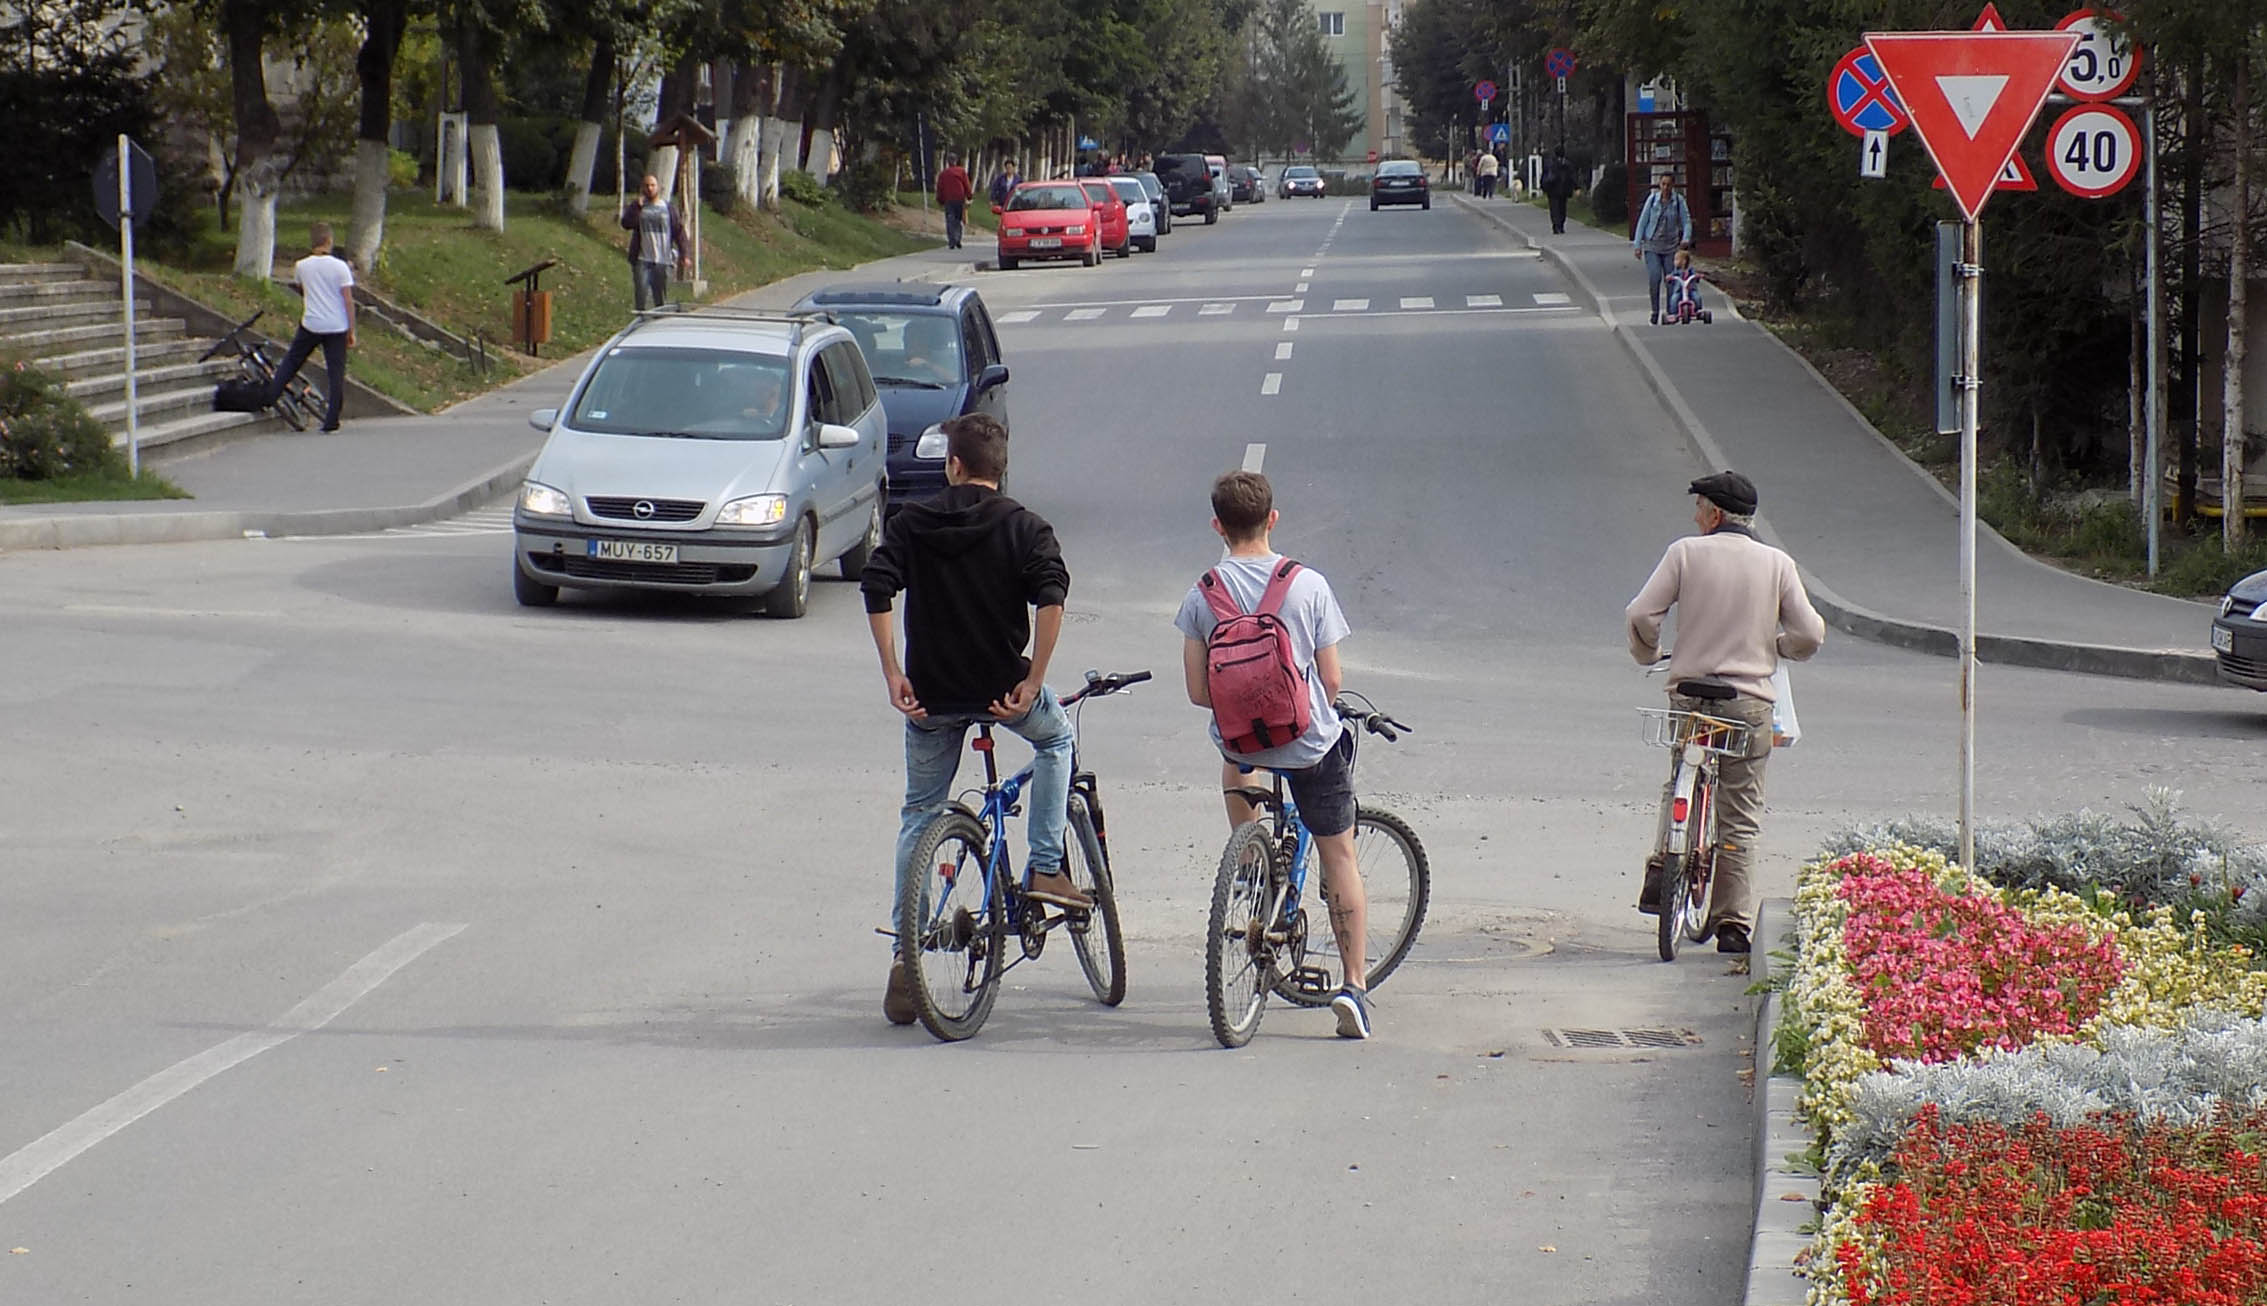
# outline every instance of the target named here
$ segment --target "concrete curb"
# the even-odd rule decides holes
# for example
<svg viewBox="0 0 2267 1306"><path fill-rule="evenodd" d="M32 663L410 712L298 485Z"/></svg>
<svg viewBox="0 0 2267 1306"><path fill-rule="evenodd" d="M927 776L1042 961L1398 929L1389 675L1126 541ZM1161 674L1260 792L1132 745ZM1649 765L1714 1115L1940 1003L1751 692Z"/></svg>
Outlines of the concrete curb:
<svg viewBox="0 0 2267 1306"><path fill-rule="evenodd" d="M1746 1306L1805 1306L1810 1283L1801 1262L1815 1238L1803 1228L1817 1219L1821 1187L1819 1178L1788 1160L1809 1150L1813 1137L1795 1110L1801 1087L1800 1078L1770 1074L1772 1032L1776 1026L1780 1004L1777 992L1767 992L1759 1006L1755 1043L1756 1163L1755 1214L1743 1300ZM1792 915L1791 900L1773 898L1759 904L1751 975L1758 983L1769 983L1768 923ZM1793 947L1791 927L1779 940L1785 947Z"/></svg>
<svg viewBox="0 0 2267 1306"><path fill-rule="evenodd" d="M1979 662L2127 678L2202 685L2219 685L2216 657L2199 651L2083 644L2030 637L1978 633L1976 651ZM1538 242L1504 218L1458 194L1457 201L1469 211L1497 225L1559 266L1627 351L1652 390L1682 428L1704 462L1712 468L1728 467L1729 460L1646 346L1612 314L1603 295L1574 261L1552 246ZM1814 604L1830 625L1858 638L1937 656L1958 657L1960 635L1949 628L1888 616L1844 599L1805 568L1802 574ZM1894 447L1805 362L1806 370L1876 438ZM1775 546L1781 542L1764 517L1758 517L1758 532ZM1984 531L2004 548L2022 554L1987 527ZM1941 494L1944 488L1913 468ZM2034 566L2048 566L2022 553ZM1789 347L1766 332L1782 350Z"/></svg>
<svg viewBox="0 0 2267 1306"><path fill-rule="evenodd" d="M324 509L291 512L258 510L68 516L0 522L0 553L38 549L56 550L105 545L140 545L237 539L249 536L311 536L366 533L442 519L493 502L517 485L535 459L532 453L516 458L452 490L421 503L391 507Z"/></svg>

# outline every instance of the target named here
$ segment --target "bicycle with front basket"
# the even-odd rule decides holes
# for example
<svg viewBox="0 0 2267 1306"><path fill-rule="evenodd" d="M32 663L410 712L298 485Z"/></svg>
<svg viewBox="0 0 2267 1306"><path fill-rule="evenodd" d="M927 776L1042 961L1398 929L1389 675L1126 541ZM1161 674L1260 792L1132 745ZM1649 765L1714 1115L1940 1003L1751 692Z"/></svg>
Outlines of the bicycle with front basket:
<svg viewBox="0 0 2267 1306"><path fill-rule="evenodd" d="M1065 931L1096 999L1108 1007L1120 1004L1126 989L1124 943L1109 863L1104 814L1095 774L1081 763L1075 741L1064 843L1064 872L1094 904L1090 910L1056 908L1027 896L1030 867L1017 876L1010 864L1006 827L1034 773L1030 765L1003 781L993 751L993 721L980 720L972 749L983 756L986 779L976 808L959 801L927 820L899 876L894 929L920 1021L938 1040L959 1041L976 1035L994 1006L1001 977L1008 969L1040 956L1051 933ZM1067 710L1151 679L1150 671L1104 675L1089 670L1084 687L1060 701Z"/></svg>
<svg viewBox="0 0 2267 1306"><path fill-rule="evenodd" d="M1649 876L1658 868L1661 888L1657 909L1657 947L1662 961L1675 961L1682 941L1705 942L1714 931L1707 914L1719 842L1716 794L1720 758L1746 756L1752 743L1752 728L1744 722L1712 716L1696 709L1638 708L1647 742L1672 749L1674 757L1657 846L1647 866ZM1694 677L1672 686L1672 692L1706 701L1729 700L1737 691L1720 680Z"/></svg>
<svg viewBox="0 0 2267 1306"><path fill-rule="evenodd" d="M263 392L272 384L283 357L270 340L248 338L246 332L265 314L263 309L231 327L199 358L199 362L208 361L228 350L235 350L239 379ZM325 394L302 372L287 383L272 406L276 415L295 431L304 431L310 420L319 422L328 410Z"/></svg>
<svg viewBox="0 0 2267 1306"><path fill-rule="evenodd" d="M1344 982L1343 965L1328 919L1326 888L1320 921L1305 909L1303 897L1314 856L1311 835L1291 801L1283 775L1271 772L1273 786L1239 791L1264 814L1232 832L1216 875L1208 924L1206 962L1208 1012L1215 1037L1224 1048L1242 1047L1256 1034L1271 994L1299 1007L1327 1007ZM1422 925L1429 901L1429 863L1418 836L1402 818L1371 805L1358 803L1355 826L1357 862L1367 902L1367 988L1374 991L1407 956ZM1383 714L1361 695L1346 695L1334 707L1347 724L1392 741L1411 728Z"/></svg>

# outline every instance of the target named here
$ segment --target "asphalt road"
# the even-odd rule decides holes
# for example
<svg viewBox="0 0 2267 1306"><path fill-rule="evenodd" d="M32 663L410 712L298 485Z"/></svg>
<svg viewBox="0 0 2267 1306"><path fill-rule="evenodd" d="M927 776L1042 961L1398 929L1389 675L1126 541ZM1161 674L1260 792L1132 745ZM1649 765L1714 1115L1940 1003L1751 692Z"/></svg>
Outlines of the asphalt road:
<svg viewBox="0 0 2267 1306"><path fill-rule="evenodd" d="M1661 760L1638 741L1632 707L1657 700L1622 648L1619 609L1688 518L1693 456L1597 321L1564 304L1565 284L1455 210L1370 212L1337 199L1240 207L1216 227L1180 226L1154 257L982 277L1014 371L1012 491L1055 520L1075 576L1061 670L1155 668L1160 685L1093 706L1084 745L1105 786L1132 956L1128 1003L1100 1010L1065 955L1018 969L981 1037L949 1048L879 1018L900 751L851 586L825 582L796 624L657 600L514 607L499 513L367 538L252 541L0 557L0 1048L0 1254L0 1303L865 1302L904 1292L941 1302L1156 1301L1731 1302L1739 1291L1752 1198L1747 980L1706 950L1664 967L1630 904ZM1208 478L1255 460L1278 485L1281 547L1331 577L1350 616L1349 679L1421 733L1363 751L1364 791L1412 820L1433 857L1434 913L1413 957L1377 996L1377 1039L1343 1044L1325 1014L1274 1008L1249 1049L1221 1052L1204 1027L1200 928L1223 827L1201 713L1179 701L1172 609L1218 548L1205 528ZM2122 804L2170 784L2195 808L2261 833L2262 701L2225 691L1986 669L1980 786L1987 815ZM1952 805L1955 666L1837 638L1797 679L1807 740L1772 764L1767 889L1837 823ZM1671 1050L1565 1051L1544 1030L1676 1029Z"/></svg>

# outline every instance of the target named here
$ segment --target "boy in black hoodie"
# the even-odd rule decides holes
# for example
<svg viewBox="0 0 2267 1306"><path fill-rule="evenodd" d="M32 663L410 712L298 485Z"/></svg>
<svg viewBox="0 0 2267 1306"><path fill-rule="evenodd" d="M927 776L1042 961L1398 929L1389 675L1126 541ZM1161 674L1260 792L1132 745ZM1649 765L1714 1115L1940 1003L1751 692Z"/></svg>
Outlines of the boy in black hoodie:
<svg viewBox="0 0 2267 1306"><path fill-rule="evenodd" d="M1036 767L1027 794L1030 897L1060 906L1085 909L1092 904L1061 869L1073 740L1071 722L1043 679L1059 636L1069 577L1050 524L998 489L1007 464L1007 431L989 414L968 414L942 423L948 439L947 490L932 499L907 504L888 520L882 543L862 573L861 586L891 705L905 715L907 783L895 863L901 872L921 827L949 798L966 729L986 715L1031 743ZM899 962L891 970L884 1009L892 1023L910 1023L916 1015L905 969ZM891 604L899 590L906 592L906 653L900 667ZM1037 609L1037 639L1032 639L1031 609Z"/></svg>

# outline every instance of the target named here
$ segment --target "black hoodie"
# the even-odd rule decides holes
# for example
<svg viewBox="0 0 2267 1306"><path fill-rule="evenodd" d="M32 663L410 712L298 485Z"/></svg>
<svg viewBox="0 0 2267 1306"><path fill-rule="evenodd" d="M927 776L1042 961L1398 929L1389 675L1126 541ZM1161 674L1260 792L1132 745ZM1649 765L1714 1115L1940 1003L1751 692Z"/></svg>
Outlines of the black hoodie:
<svg viewBox="0 0 2267 1306"><path fill-rule="evenodd" d="M868 613L889 612L896 592L905 591L906 673L921 704L933 714L979 713L1018 684L1030 671L1024 650L1030 638L1030 608L1062 605L1070 580L1051 526L1039 515L990 487L964 483L903 507L888 520L882 544L862 573L861 586Z"/></svg>

